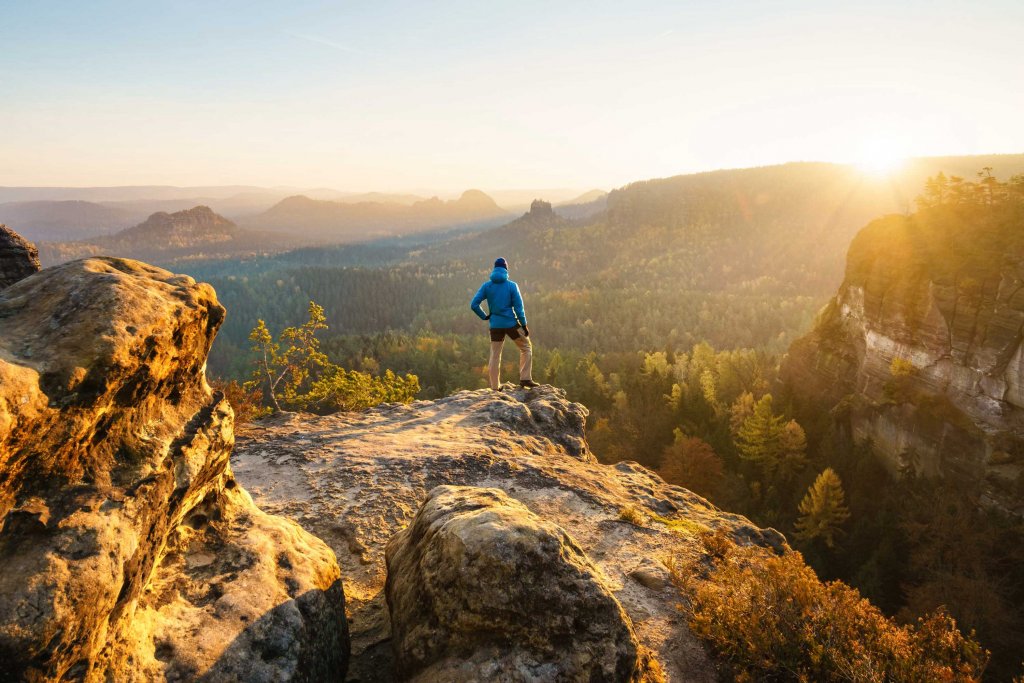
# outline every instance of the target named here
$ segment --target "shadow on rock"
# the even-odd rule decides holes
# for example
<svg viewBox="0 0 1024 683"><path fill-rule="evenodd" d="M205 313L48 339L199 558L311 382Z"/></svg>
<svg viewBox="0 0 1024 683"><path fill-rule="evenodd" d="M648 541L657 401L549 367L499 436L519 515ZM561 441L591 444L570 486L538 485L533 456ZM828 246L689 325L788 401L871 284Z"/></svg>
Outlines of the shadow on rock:
<svg viewBox="0 0 1024 683"><path fill-rule="evenodd" d="M332 605L345 603L340 579L325 591L311 590L272 609L242 631L206 672L196 672L185 659L178 661L169 661L165 676L167 681L199 681L205 683L224 683L238 681L271 681L283 673L289 681L301 682L343 681L345 677L348 646L344 628L339 628ZM164 651L158 643L156 658L177 659L176 653Z"/></svg>

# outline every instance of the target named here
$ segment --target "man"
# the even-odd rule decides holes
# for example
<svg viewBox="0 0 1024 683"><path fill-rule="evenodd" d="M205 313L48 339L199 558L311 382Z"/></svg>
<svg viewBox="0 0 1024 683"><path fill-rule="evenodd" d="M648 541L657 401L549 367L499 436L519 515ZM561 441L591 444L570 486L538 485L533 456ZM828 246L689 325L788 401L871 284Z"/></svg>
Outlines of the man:
<svg viewBox="0 0 1024 683"><path fill-rule="evenodd" d="M505 337L510 337L520 350L520 385L527 389L540 386L532 380L532 350L522 297L517 284L508 278L508 264L504 258L498 258L488 281L483 284L471 301L470 307L481 319L490 321L490 333L489 380L491 389L497 391L500 385L499 376L502 350ZM489 312L485 315L480 305L486 299Z"/></svg>

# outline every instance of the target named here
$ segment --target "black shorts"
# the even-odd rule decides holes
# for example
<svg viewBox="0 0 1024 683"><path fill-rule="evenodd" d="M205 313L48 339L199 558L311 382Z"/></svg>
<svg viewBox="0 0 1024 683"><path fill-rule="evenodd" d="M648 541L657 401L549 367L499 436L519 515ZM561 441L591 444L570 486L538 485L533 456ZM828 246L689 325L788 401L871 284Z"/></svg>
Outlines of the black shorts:
<svg viewBox="0 0 1024 683"><path fill-rule="evenodd" d="M513 327L514 328L490 328L490 338L492 342L503 342L506 335L511 339L516 340L521 336L517 328Z"/></svg>

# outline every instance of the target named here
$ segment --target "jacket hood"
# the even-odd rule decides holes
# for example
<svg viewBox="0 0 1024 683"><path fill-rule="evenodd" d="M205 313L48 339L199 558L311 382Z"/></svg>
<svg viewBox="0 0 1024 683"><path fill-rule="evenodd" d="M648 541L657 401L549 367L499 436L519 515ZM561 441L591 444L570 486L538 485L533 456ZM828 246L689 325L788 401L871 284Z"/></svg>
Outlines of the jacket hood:
<svg viewBox="0 0 1024 683"><path fill-rule="evenodd" d="M490 280L495 283L499 283L508 281L508 273L507 269L503 268L497 267L492 272L490 276Z"/></svg>

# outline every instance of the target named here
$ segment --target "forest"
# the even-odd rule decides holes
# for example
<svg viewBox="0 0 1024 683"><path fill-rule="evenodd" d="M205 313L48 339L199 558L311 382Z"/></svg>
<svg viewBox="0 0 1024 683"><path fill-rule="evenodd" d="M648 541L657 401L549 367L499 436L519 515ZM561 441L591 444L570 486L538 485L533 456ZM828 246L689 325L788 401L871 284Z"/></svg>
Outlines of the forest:
<svg viewBox="0 0 1024 683"><path fill-rule="evenodd" d="M783 531L823 579L842 579L887 613L909 623L943 606L993 654L988 671L993 680L1007 680L1020 671L1024 616L1024 531L1019 520L985 509L956 484L914 476L893 477L864 445L838 435L827 412L796 408L799 389L779 380L779 361L791 342L810 328L814 315L842 278L833 254L811 248L822 236L803 233L793 211L814 213L795 200L808 189L802 186L748 214L738 211L729 189L701 190L699 209L676 214L678 192L635 206L636 197L609 197L609 212L597 221L573 222L541 209L489 234L467 235L417 248L369 247L344 265L333 265L322 250L303 255L320 263L295 263L295 254L205 274L229 309L228 321L211 357L211 371L224 379L245 380L252 371L249 336L258 317L272 333L302 321L311 300L321 307L326 320L318 349L329 362L358 376L416 376L420 398L438 398L463 388L484 388L487 339L468 309L468 299L488 270L487 253L517 254L510 271L523 288L535 350L535 380L559 386L589 409L588 440L601 461L635 460L722 507ZM918 200L921 210L966 220L1001 211L1015 231L1024 197L1024 176L1002 183L988 172L974 181L937 175ZM502 377L514 378L513 354L507 355ZM750 232L754 220L773 229ZM663 211L650 213L649 206L660 202Z"/></svg>

